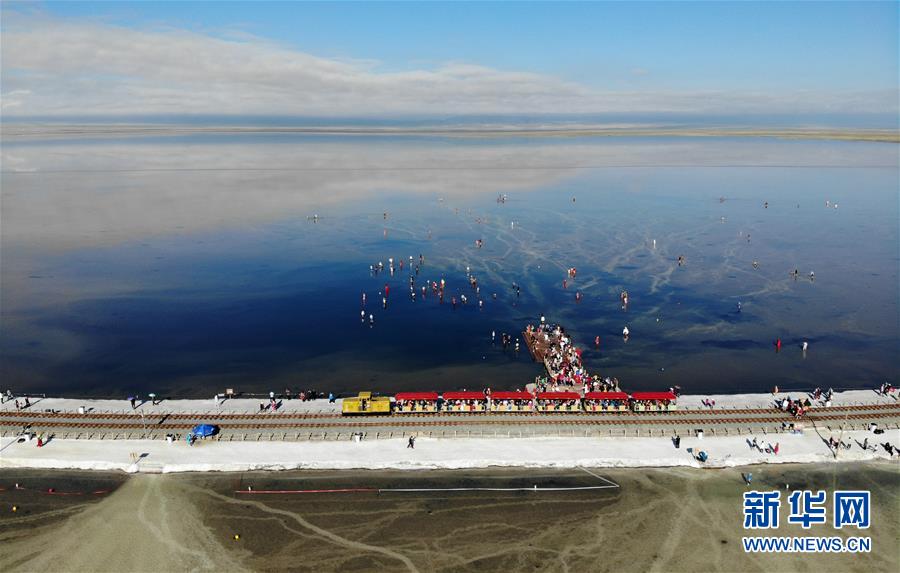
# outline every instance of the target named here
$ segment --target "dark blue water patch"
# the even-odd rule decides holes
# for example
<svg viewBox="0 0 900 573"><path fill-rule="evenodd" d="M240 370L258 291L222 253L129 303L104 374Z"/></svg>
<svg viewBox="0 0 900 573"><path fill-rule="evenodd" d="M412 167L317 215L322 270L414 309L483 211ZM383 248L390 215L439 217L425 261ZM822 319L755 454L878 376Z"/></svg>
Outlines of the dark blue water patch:
<svg viewBox="0 0 900 573"><path fill-rule="evenodd" d="M743 350L764 348L768 346L768 345L762 342L754 340L703 340L699 343L704 346L727 349L734 349Z"/></svg>
<svg viewBox="0 0 900 573"><path fill-rule="evenodd" d="M443 305L432 299L413 303L397 288L390 294L387 310L381 308L380 300L371 297L367 310L377 317L373 326L359 318L359 310L347 312L347 302L335 290L322 289L293 295L247 296L221 300L196 293L175 295L173 291L82 301L37 322L45 326L78 334L87 347L78 357L64 362L53 370L81 388L108 387L110 377L128 381L130 389L156 388L162 391L176 390L177 381L200 376L227 375L247 383L271 378L274 372L293 369L301 378L305 364L344 353L377 364L415 369L476 366L481 363L530 361L524 343L517 355L512 348L502 351L498 340L503 331L519 338L522 323L497 316L491 305L480 311L472 303L453 309L448 294ZM327 381L336 390L353 390L357 378L336 377ZM491 346L489 322L499 338ZM522 381L498 380L497 387ZM397 390L387 381L384 390Z"/></svg>

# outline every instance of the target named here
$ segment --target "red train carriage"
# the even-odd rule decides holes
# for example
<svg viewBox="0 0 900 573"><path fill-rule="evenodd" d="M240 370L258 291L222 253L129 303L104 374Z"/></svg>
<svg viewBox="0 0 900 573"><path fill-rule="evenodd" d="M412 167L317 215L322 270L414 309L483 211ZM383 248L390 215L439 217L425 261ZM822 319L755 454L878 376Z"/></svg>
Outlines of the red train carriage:
<svg viewBox="0 0 900 573"><path fill-rule="evenodd" d="M536 397L537 410L545 412L576 412L581 410L580 405L581 395L576 392L539 392Z"/></svg>
<svg viewBox="0 0 900 573"><path fill-rule="evenodd" d="M394 409L396 412L409 413L418 413L437 412L438 393L434 392L403 392L396 394Z"/></svg>
<svg viewBox="0 0 900 573"><path fill-rule="evenodd" d="M490 408L491 412L530 412L534 411L534 397L531 393L522 391L495 391L491 393Z"/></svg>
<svg viewBox="0 0 900 573"><path fill-rule="evenodd" d="M632 404L632 409L637 412L646 411L674 411L676 408L676 396L671 392L667 391L665 392L635 392L631 394Z"/></svg>
<svg viewBox="0 0 900 573"><path fill-rule="evenodd" d="M584 409L588 412L611 412L626 411L628 408L629 395L624 392L589 392L584 395Z"/></svg>
<svg viewBox="0 0 900 573"><path fill-rule="evenodd" d="M452 392L444 392L442 395L444 402L443 409L448 412L485 412L487 409L487 398L483 391L456 391Z"/></svg>

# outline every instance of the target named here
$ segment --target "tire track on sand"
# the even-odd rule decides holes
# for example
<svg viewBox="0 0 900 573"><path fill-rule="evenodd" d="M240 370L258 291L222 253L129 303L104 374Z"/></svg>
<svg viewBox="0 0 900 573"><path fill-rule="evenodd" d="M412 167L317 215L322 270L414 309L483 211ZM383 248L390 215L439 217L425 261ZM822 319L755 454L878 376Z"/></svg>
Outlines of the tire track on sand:
<svg viewBox="0 0 900 573"><path fill-rule="evenodd" d="M177 479L161 475L134 475L106 498L82 511L74 513L60 523L37 529L16 543L4 546L0 553L0 571L54 572L58 571L99 573L178 571L225 571L238 573L246 570L238 560L218 542L214 533L204 524L203 515Z"/></svg>
<svg viewBox="0 0 900 573"><path fill-rule="evenodd" d="M202 493L227 503L244 506L252 505L261 511L290 518L303 527L339 545L364 551L378 553L401 561L413 573L421 573L410 559L404 555L386 548L367 544L347 539L325 529L319 527L307 521L298 514L287 510L273 508L261 502L243 499L239 500L204 489L196 488Z"/></svg>

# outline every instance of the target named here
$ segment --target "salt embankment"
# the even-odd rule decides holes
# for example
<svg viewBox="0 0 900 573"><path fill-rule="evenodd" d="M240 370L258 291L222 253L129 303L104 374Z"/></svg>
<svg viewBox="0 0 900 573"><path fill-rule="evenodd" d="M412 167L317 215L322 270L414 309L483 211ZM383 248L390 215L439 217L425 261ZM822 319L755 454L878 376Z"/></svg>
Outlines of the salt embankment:
<svg viewBox="0 0 900 573"><path fill-rule="evenodd" d="M183 441L171 443L161 440L127 440L115 441L54 439L40 449L32 441L18 442L13 438L4 438L0 443L0 468L22 468L116 470L135 472L241 471L303 469L449 469L503 467L565 468L584 467L659 467L684 466L715 468L765 463L799 463L848 462L891 458L880 443L890 442L897 447L900 430L891 430L879 435L869 431L807 431L801 434L758 435L759 449L752 447L749 436L683 438L678 449L670 438L520 438L444 439L418 438L412 450L403 439L328 442L233 442L199 441L192 447ZM840 448L836 455L827 444L829 436L841 440L851 449ZM704 464L694 457L701 450L710 456ZM780 453L765 452L777 443ZM865 450L861 447L867 437L870 449Z"/></svg>
<svg viewBox="0 0 900 573"><path fill-rule="evenodd" d="M129 413L151 415L171 413L213 414L234 413L258 413L261 405L268 403L268 398L236 398L226 399L221 396L216 401L212 396L208 399L164 399L154 406L149 400L139 404L138 408L133 409L127 400L47 397L32 397L30 410L38 412L49 410L64 412L77 412L81 406L90 412ZM677 399L678 409L710 410L702 401L713 401L716 405L711 409L772 408L775 400L787 397L794 398L806 398L808 394L802 390L775 394L767 393L707 395L682 395ZM832 406L871 404L896 404L900 398L896 393L892 396L884 396L872 390L851 390L833 393ZM341 399L331 403L326 399L304 401L292 399L282 401L278 413L330 413L339 414L341 410ZM0 407L0 411L16 410L14 401L6 401ZM819 401L813 405L821 407L823 402Z"/></svg>

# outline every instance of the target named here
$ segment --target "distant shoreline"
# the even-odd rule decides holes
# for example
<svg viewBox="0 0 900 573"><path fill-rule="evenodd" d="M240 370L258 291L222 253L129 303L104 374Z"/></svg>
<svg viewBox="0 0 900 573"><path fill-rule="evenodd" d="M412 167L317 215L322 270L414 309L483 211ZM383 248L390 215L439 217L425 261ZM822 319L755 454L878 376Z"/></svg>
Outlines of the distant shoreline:
<svg viewBox="0 0 900 573"><path fill-rule="evenodd" d="M724 127L714 128L643 126L624 124L597 126L555 126L533 127L509 126L405 127L353 126L305 127L301 126L200 126L133 124L100 125L96 124L6 124L0 133L4 139L40 139L81 137L85 138L230 134L278 134L364 136L377 136L485 138L517 137L522 138L619 137L673 137L696 138L720 137L855 141L900 143L900 131L889 129L791 128L764 128Z"/></svg>

